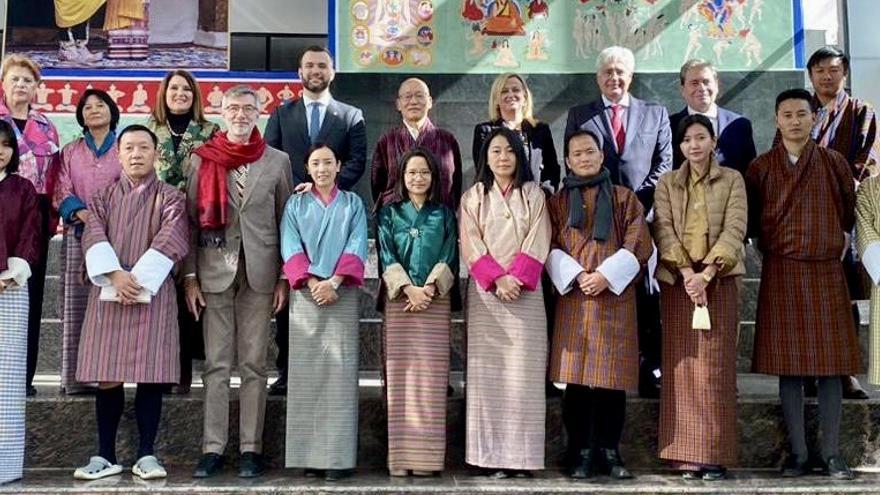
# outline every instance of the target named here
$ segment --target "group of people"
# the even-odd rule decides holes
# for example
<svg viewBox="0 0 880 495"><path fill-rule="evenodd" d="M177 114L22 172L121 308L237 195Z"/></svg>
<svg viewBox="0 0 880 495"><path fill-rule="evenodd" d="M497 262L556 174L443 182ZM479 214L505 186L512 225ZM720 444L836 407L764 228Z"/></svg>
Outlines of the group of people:
<svg viewBox="0 0 880 495"><path fill-rule="evenodd" d="M722 480L737 458L736 353L744 243L754 238L763 256L753 363L754 371L779 376L780 398L791 445L783 476L801 476L817 469L842 480L854 477L837 447L842 398L865 394L851 376L861 370L852 300L862 266L872 282L871 382L880 382L880 358L874 349L880 322L880 185L872 172L878 144L872 106L845 93L849 58L836 48L820 48L807 63L815 94L797 88L780 93L775 102L776 143L758 157L748 119L716 105L719 77L709 61L691 60L680 69L681 92L688 106L678 114L629 94L636 63L631 50L611 46L600 53L595 72L602 99L569 110L561 164L548 125L533 117L533 97L523 76L502 73L489 91L489 120L474 129L475 183L464 192L458 140L427 117L434 102L426 82L410 77L399 86L396 102L403 123L380 137L372 157L371 175L383 313L383 375L388 416L388 466L391 476L432 476L445 468L450 313L464 306L467 326L466 462L497 478L524 476L545 468L545 388L548 382L565 383L562 411L567 438L566 473L577 480L605 473L618 480L631 477L619 453L628 391L658 392L651 378L661 378L659 454L687 479ZM22 477L24 410L38 326L48 241L59 217L63 222L63 389L69 393L95 393L99 452L73 474L77 479L97 479L122 472L114 447L125 400L122 383L136 383L135 410L140 442L132 472L145 480L167 476L153 450L166 386L185 394L191 385L191 359L205 349L203 452L193 476L211 477L223 471L228 436L230 375L235 365L241 378L238 475L252 478L266 471L262 440L267 393L287 394L285 466L334 481L351 475L357 463L360 290L367 258L368 208L352 189L366 169L366 137L362 110L334 99L328 89L335 76L331 53L318 46L307 48L299 63L304 95L275 109L262 136L256 126L261 107L254 89L236 85L222 99L224 131L204 118L198 84L187 71L173 70L163 79L151 120L118 131L119 109L103 90L86 90L76 109L83 136L60 149L52 122L29 106L40 71L28 58L12 54L3 61L0 106L0 232L0 482ZM812 386L819 393L821 453L807 451L802 399ZM267 389L267 358L272 315L276 315L279 379ZM467 287L460 290L460 257L468 269Z"/></svg>

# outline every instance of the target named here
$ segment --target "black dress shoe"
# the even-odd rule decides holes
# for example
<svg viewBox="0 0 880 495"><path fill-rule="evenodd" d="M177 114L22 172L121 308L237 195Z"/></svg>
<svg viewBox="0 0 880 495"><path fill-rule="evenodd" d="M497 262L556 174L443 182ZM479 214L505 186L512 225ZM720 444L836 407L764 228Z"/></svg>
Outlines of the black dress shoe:
<svg viewBox="0 0 880 495"><path fill-rule="evenodd" d="M630 479L634 476L624 467L622 459L617 449L600 449L608 474L614 479L622 480L623 479Z"/></svg>
<svg viewBox="0 0 880 495"><path fill-rule="evenodd" d="M214 476L218 474L222 471L224 463L224 457L215 453L204 453L201 458L193 474L193 478L206 478Z"/></svg>
<svg viewBox="0 0 880 495"><path fill-rule="evenodd" d="M800 477L809 473L809 466L807 460L798 460L796 456L790 455L787 459L782 468L781 476L787 478Z"/></svg>
<svg viewBox="0 0 880 495"><path fill-rule="evenodd" d="M349 477L353 475L353 470L349 469L329 469L325 471L324 479L327 481L338 481Z"/></svg>
<svg viewBox="0 0 880 495"><path fill-rule="evenodd" d="M28 397L32 397L37 395L37 389L32 385L28 385L26 388L26 396Z"/></svg>
<svg viewBox="0 0 880 495"><path fill-rule="evenodd" d="M858 380L855 376L841 376L843 392L843 399L860 400L865 400L869 398L867 392L863 389Z"/></svg>
<svg viewBox="0 0 880 495"><path fill-rule="evenodd" d="M309 468L304 469L304 475L311 478L318 477L323 477L324 474L322 470Z"/></svg>
<svg viewBox="0 0 880 495"><path fill-rule="evenodd" d="M592 449L582 449L576 459L576 460L572 463L568 473L569 476L574 479L587 479L593 477L592 456Z"/></svg>
<svg viewBox="0 0 880 495"><path fill-rule="evenodd" d="M265 471L265 463L261 454L254 452L243 452L240 457L238 478L252 478L261 476Z"/></svg>
<svg viewBox="0 0 880 495"><path fill-rule="evenodd" d="M848 466L845 460L840 456L830 456L826 462L828 475L838 480L851 480L855 478L855 474L853 472Z"/></svg>
<svg viewBox="0 0 880 495"><path fill-rule="evenodd" d="M283 378L279 378L269 387L268 394L274 396L283 396L287 395L287 380Z"/></svg>
<svg viewBox="0 0 880 495"><path fill-rule="evenodd" d="M508 471L500 469L496 470L488 470L487 476L492 479L506 479L510 477Z"/></svg>

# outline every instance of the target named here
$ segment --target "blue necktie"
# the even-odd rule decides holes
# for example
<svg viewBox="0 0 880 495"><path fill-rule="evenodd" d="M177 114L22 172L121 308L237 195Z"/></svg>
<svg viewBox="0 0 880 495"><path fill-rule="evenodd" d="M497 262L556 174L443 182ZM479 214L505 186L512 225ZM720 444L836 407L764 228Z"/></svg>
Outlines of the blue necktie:
<svg viewBox="0 0 880 495"><path fill-rule="evenodd" d="M316 102L310 103L311 109L311 113L309 127L309 137L312 144L316 142L318 138L320 127L320 103Z"/></svg>

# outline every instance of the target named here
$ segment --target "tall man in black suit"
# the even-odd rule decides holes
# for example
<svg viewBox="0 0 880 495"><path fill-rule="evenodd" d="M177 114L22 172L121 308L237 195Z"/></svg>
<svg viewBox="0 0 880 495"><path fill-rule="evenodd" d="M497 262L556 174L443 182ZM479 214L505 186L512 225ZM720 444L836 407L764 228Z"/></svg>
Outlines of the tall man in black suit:
<svg viewBox="0 0 880 495"><path fill-rule="evenodd" d="M321 46L309 46L300 59L299 75L303 85L302 98L280 105L271 115L265 130L265 139L268 145L286 152L290 157L293 173L293 179L298 191L308 190L308 181L305 164L306 154L311 145L318 142L328 144L335 152L342 165L338 178L338 187L344 190L352 189L365 171L366 157L366 133L362 110L334 99L330 92L329 87L335 76L332 56L326 48ZM270 389L270 395L286 395L287 385L288 335L288 318L286 309L276 314L276 343L278 347L277 367L279 371L279 378Z"/></svg>
<svg viewBox="0 0 880 495"><path fill-rule="evenodd" d="M735 169L744 175L748 165L756 156L756 149L750 120L741 115L716 105L719 88L717 71L711 62L693 58L683 64L680 71L681 94L687 106L679 112L670 116L671 129L673 133L673 163L676 170L685 160L680 149L681 138L678 134L678 125L684 117L693 114L701 114L707 117L712 123L717 137L716 156L720 165Z"/></svg>
<svg viewBox="0 0 880 495"><path fill-rule="evenodd" d="M598 100L569 109L565 138L580 129L587 129L601 137L604 156L603 166L609 170L612 182L635 191L649 218L653 218L653 196L660 175L672 169L671 133L667 110L662 105L637 99L629 93L635 67L634 55L628 48L613 46L600 51L597 61L597 83L602 94ZM648 279L649 286L639 285L637 291L639 314L639 345L642 358L639 391L643 397L659 397L660 340L661 336L659 321L659 299L655 281ZM648 265L656 268L656 254Z"/></svg>

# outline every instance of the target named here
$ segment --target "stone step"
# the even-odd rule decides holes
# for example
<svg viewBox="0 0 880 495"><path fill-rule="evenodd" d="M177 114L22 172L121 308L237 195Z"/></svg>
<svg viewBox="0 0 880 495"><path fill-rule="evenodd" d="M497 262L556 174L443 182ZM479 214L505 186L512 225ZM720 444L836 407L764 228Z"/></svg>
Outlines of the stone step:
<svg viewBox="0 0 880 495"><path fill-rule="evenodd" d="M354 477L336 483L305 477L297 470L271 470L261 478L246 480L236 478L234 465L223 474L208 480L195 480L190 476L193 466L168 466L168 479L144 482L127 473L95 482L73 481L70 469L27 470L23 481L0 486L0 494L53 495L57 494L108 495L112 493L153 494L214 494L241 495L270 494L276 495L339 494L403 495L416 493L429 494L472 495L522 493L556 495L576 493L606 495L626 493L643 495L676 494L880 494L880 475L873 473L860 473L856 480L848 482L835 481L827 477L811 476L798 479L781 479L776 472L763 470L733 470L726 481L716 483L685 481L671 471L635 470L635 480L613 481L604 476L586 481L574 481L553 470L535 473L534 479L491 480L470 470L450 470L435 478L392 478L382 469L359 469Z"/></svg>
<svg viewBox="0 0 880 495"><path fill-rule="evenodd" d="M72 468L94 454L96 442L93 396L59 396L54 388L41 387L37 396L28 400L26 464L28 468ZM775 468L784 460L787 445L775 377L741 374L738 379L739 403L739 466L743 468ZM195 463L200 453L203 410L202 389L196 386L189 396L167 396L163 408L163 420L157 446L158 455L169 465L189 465ZM872 398L865 401L844 401L840 442L842 453L853 466L872 469L880 464L880 392L871 389ZM630 397L627 409L627 421L621 447L623 456L629 466L638 469L659 469L664 466L657 458L658 401ZM381 392L374 375L362 374L360 394L359 468L384 468L387 453L386 440L386 415ZM456 469L464 467L465 409L460 373L452 379L456 392L448 402L447 466ZM267 406L264 439L264 451L274 465L283 465L286 400L281 397L270 397ZM546 458L548 467L560 467L564 446L564 436L561 424L560 398L548 399ZM131 465L137 437L133 406L133 389L127 389L127 404L118 439L120 461ZM229 416L233 417L227 453L233 458L237 455L238 390L234 387ZM815 444L817 406L813 400L807 400L806 412L811 445Z"/></svg>

